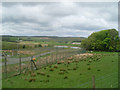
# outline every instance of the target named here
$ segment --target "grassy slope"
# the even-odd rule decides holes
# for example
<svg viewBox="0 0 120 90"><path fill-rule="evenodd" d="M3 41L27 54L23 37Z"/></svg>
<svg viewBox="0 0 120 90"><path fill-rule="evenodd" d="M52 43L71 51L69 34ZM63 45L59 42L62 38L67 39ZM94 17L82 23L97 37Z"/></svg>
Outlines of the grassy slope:
<svg viewBox="0 0 120 90"><path fill-rule="evenodd" d="M92 76L95 75L96 81L96 87L99 88L111 88L118 87L117 84L118 78L117 80L118 74L118 56L117 54L113 56L113 55L103 57L100 61L95 61L90 64L91 70L88 70L88 61L82 61L78 63L77 64L78 67L77 70L67 70L69 68L72 69L77 66L75 62L68 65L70 67L66 67L68 66L63 64L57 66L59 67L53 71L49 71L50 67L48 66L45 70L44 68L39 70L35 71L36 75L36 77L31 77L30 74L26 75L22 75L6 79L7 80L3 80L3 88L22 88L52 88L50 87L57 88L91 88L92 86ZM62 75L58 74L58 73L61 68L63 68L69 72ZM44 72L46 74L45 76L39 75L37 75L37 72ZM31 78L35 78L36 80L35 82L31 82L27 81ZM100 53L109 54L106 52L98 52ZM65 76L69 77L67 78L69 79L64 79ZM50 77L46 77L48 76L46 75L50 75ZM101 71L96 71L99 70ZM115 62L112 62L113 61Z"/></svg>

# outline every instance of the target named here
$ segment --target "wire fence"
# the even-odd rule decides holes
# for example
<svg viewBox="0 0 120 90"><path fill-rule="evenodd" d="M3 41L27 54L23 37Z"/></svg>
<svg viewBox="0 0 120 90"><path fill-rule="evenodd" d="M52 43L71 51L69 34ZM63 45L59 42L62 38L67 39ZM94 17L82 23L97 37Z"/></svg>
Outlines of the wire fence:
<svg viewBox="0 0 120 90"><path fill-rule="evenodd" d="M33 56L25 58L20 55L19 54L19 58L8 58L7 55L4 55L4 62L2 64L2 79L8 78L14 76L20 75L20 74L28 72L29 70L33 70L31 71L45 67L52 64L57 63L60 61L64 60L69 57L75 54L78 54L86 52L84 49L72 50L74 49L54 49L54 51L52 50L48 50L50 51L43 54ZM33 58L36 58L35 62L34 60L33 62Z"/></svg>
<svg viewBox="0 0 120 90"><path fill-rule="evenodd" d="M72 56L76 54L79 54L87 52L83 49L76 50L68 49L56 49L52 50L50 49L48 53L46 53L39 55L32 56L28 58L26 58L26 61L20 54L18 60L16 61L8 58L6 54L4 57L4 61L2 67L2 79L5 79L10 77L15 76L22 74L24 74L31 70L33 71L34 70L46 67L46 66L57 63L61 61L63 61ZM100 76L91 76L91 78L86 82L79 83L79 84L72 87L77 88L118 88L118 72L113 72L115 73L110 73ZM33 62L32 63L33 58L36 58L37 60ZM16 63L12 64L10 63L14 61ZM110 81L109 80L112 78L115 78L113 79L111 80L113 81ZM108 81L108 82L105 81Z"/></svg>
<svg viewBox="0 0 120 90"><path fill-rule="evenodd" d="M118 75L117 77L118 73L119 72L113 72L115 73L107 74L106 74L102 76L98 77L94 77L95 81L94 80L95 86L95 88L118 88ZM80 83L77 85L73 87L75 88L93 88L92 85L93 85L92 78L91 76L91 79L86 82L80 84ZM113 81L111 81L108 80L110 80L112 78L114 78ZM108 82L105 81L108 81Z"/></svg>

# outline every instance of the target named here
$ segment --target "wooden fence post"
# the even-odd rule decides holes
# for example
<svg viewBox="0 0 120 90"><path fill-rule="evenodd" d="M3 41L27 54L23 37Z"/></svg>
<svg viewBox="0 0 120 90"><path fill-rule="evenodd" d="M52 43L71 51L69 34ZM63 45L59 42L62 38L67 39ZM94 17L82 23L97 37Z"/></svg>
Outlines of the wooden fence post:
<svg viewBox="0 0 120 90"><path fill-rule="evenodd" d="M33 70L32 60L33 56L31 56L31 70Z"/></svg>
<svg viewBox="0 0 120 90"><path fill-rule="evenodd" d="M47 59L48 61L47 55L45 58L46 60L46 64L45 62L46 65L45 66L49 65L48 64Z"/></svg>
<svg viewBox="0 0 120 90"><path fill-rule="evenodd" d="M56 64L57 62L57 51L56 53Z"/></svg>
<svg viewBox="0 0 120 90"><path fill-rule="evenodd" d="M21 56L20 54L19 61L19 74L21 74Z"/></svg>
<svg viewBox="0 0 120 90"><path fill-rule="evenodd" d="M93 90L95 90L95 76L93 74L92 78L93 86Z"/></svg>
<svg viewBox="0 0 120 90"><path fill-rule="evenodd" d="M52 65L54 62L53 53L51 53Z"/></svg>
<svg viewBox="0 0 120 90"><path fill-rule="evenodd" d="M7 55L5 55L5 69L4 67L5 71L5 78L7 78Z"/></svg>

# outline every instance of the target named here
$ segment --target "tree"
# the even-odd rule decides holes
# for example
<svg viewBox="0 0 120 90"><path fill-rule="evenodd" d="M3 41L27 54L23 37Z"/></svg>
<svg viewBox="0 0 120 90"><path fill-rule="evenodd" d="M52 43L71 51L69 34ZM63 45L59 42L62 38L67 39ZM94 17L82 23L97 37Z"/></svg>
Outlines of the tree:
<svg viewBox="0 0 120 90"><path fill-rule="evenodd" d="M81 46L87 49L88 50L93 50L108 51L114 51L118 50L119 46L119 42L118 31L114 29L107 29L109 30L104 30L97 32L92 33L88 38L82 41Z"/></svg>

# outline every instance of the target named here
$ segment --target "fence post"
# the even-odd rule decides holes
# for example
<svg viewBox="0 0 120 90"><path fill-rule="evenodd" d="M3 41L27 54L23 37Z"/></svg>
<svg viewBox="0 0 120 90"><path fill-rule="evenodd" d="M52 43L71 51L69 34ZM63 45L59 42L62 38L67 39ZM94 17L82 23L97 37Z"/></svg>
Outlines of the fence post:
<svg viewBox="0 0 120 90"><path fill-rule="evenodd" d="M32 60L33 56L31 56L31 72L33 69Z"/></svg>
<svg viewBox="0 0 120 90"><path fill-rule="evenodd" d="M48 61L47 55L45 58L46 60L46 64L45 62L46 65L45 66L49 65L48 64L47 59Z"/></svg>
<svg viewBox="0 0 120 90"><path fill-rule="evenodd" d="M95 90L95 76L93 74L92 78L93 86L93 90Z"/></svg>
<svg viewBox="0 0 120 90"><path fill-rule="evenodd" d="M19 74L21 74L21 56L20 54L19 61Z"/></svg>
<svg viewBox="0 0 120 90"><path fill-rule="evenodd" d="M5 78L7 78L7 55L5 55Z"/></svg>
<svg viewBox="0 0 120 90"><path fill-rule="evenodd" d="M57 50L56 52L56 64L57 62Z"/></svg>
<svg viewBox="0 0 120 90"><path fill-rule="evenodd" d="M53 54L52 52L51 55L52 65L54 63Z"/></svg>

